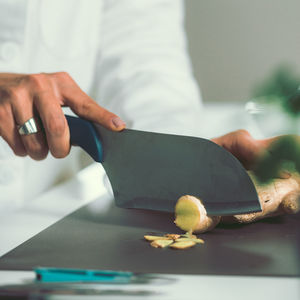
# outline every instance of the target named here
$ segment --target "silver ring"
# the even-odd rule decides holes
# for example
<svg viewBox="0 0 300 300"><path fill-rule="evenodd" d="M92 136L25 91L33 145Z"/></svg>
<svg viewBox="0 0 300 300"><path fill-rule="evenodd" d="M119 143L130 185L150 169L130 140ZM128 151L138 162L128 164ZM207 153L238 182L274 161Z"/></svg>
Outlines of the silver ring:
<svg viewBox="0 0 300 300"><path fill-rule="evenodd" d="M36 123L33 117L32 117L23 124L24 125L18 126L18 131L20 135L28 135L37 133L38 131L36 124Z"/></svg>

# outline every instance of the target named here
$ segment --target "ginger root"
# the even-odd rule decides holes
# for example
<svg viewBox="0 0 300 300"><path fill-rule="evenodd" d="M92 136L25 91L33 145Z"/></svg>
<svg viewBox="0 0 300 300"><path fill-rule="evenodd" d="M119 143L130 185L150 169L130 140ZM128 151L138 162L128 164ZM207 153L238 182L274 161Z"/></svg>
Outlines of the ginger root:
<svg viewBox="0 0 300 300"><path fill-rule="evenodd" d="M193 232L200 233L208 231L214 228L220 221L221 217L219 216L208 216L205 208L200 199L190 195L186 195L179 198L175 207L175 211L176 217L174 223L180 228L185 231L189 232Z"/></svg>
<svg viewBox="0 0 300 300"><path fill-rule="evenodd" d="M249 171L249 174L253 181L256 188L261 205L263 211L254 213L236 215L223 217L217 216L208 216L205 207L202 203L201 200L193 196L186 195L179 198L175 208L175 224L184 231L199 233L210 231L220 223L250 223L264 218L276 216L284 214L292 214L297 213L300 209L300 178L299 174L293 174L289 179L275 179L270 183L266 185L259 184L253 175Z"/></svg>

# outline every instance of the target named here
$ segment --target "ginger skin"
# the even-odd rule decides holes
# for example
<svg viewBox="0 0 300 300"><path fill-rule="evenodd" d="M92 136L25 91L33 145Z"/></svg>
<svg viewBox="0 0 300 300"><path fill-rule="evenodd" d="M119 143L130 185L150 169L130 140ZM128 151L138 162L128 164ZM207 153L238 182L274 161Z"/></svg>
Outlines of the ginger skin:
<svg viewBox="0 0 300 300"><path fill-rule="evenodd" d="M250 223L264 218L276 216L286 214L292 214L297 213L300 209L300 184L299 175L293 174L290 178L286 179L276 179L267 185L261 185L255 180L254 176L250 174L253 181L257 190L262 209L262 211L254 213L240 215L236 215L229 217L222 217L221 222L224 223Z"/></svg>
<svg viewBox="0 0 300 300"><path fill-rule="evenodd" d="M196 225L189 229L195 233L203 233L211 230L220 223L250 223L265 218L286 214L296 214L300 209L300 176L298 173L292 174L290 178L282 179L274 179L271 183L264 185L259 184L253 175L250 172L249 174L252 179L257 190L262 209L261 212L229 216L211 216L207 215L205 208L199 199L195 197L187 195L180 198L177 203L184 201L193 203L190 205L192 206L197 202L198 210L198 214ZM190 230L185 227L185 222L182 222L182 218L179 210L179 215L176 214L177 204L176 206L175 211L176 217L175 222L177 226L184 230ZM195 218L197 214L194 214L193 218Z"/></svg>

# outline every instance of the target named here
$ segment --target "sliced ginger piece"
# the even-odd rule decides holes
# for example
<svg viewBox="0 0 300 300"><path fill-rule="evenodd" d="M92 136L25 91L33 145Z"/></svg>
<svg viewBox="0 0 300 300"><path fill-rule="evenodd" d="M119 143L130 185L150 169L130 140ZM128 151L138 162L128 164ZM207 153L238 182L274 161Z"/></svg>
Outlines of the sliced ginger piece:
<svg viewBox="0 0 300 300"><path fill-rule="evenodd" d="M179 238L180 238L181 235L179 234L166 234L163 236L159 236L145 235L144 237L147 241L164 240L175 240Z"/></svg>
<svg viewBox="0 0 300 300"><path fill-rule="evenodd" d="M191 240L186 240L188 241L177 241L169 246L172 248L177 249L183 250L181 249L187 249L192 247L196 245L196 242L195 242Z"/></svg>
<svg viewBox="0 0 300 300"><path fill-rule="evenodd" d="M192 232L197 226L201 216L201 213L199 207L198 201L195 201L192 196L187 195L179 198L175 207L175 224L183 230L188 232Z"/></svg>
<svg viewBox="0 0 300 300"><path fill-rule="evenodd" d="M150 245L155 248L163 248L167 247L173 243L174 242L173 239L158 239L153 241L152 241Z"/></svg>
<svg viewBox="0 0 300 300"><path fill-rule="evenodd" d="M163 236L159 236L145 235L144 237L146 240L151 242L150 245L155 248L165 248L170 246L171 247L177 249L187 249L197 244L202 244L205 242L201 239L197 238L197 236L192 234L190 231L182 235L178 234L166 234Z"/></svg>
<svg viewBox="0 0 300 300"><path fill-rule="evenodd" d="M199 233L203 232L208 231L216 226L220 222L221 216L208 216L205 208L200 199L196 197L188 195L186 195L179 198L175 207L175 219L174 223L183 230L188 232L187 236L192 234L194 232Z"/></svg>
<svg viewBox="0 0 300 300"><path fill-rule="evenodd" d="M182 236L179 234L165 234L165 237L171 239L176 240Z"/></svg>
<svg viewBox="0 0 300 300"><path fill-rule="evenodd" d="M165 240L170 239L164 236L156 236L148 235L144 235L144 237L147 241L151 241L160 240L167 239Z"/></svg>
<svg viewBox="0 0 300 300"><path fill-rule="evenodd" d="M204 244L204 240L197 238L179 238L175 240L175 242L179 242L192 241L198 244Z"/></svg>

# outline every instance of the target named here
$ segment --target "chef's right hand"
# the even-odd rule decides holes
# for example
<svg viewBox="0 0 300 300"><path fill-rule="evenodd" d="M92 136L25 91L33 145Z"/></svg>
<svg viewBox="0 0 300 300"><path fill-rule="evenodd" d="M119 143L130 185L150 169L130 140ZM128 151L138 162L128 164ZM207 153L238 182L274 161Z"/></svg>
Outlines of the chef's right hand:
<svg viewBox="0 0 300 300"><path fill-rule="evenodd" d="M20 156L24 156L28 155L35 160L40 160L46 157L49 150L55 158L62 158L68 155L70 148L70 135L67 122L62 110L61 106L68 106L79 116L88 120L98 123L111 130L115 131L119 131L125 128L125 124L119 117L100 106L91 98L87 94L83 92L69 74L64 72L58 72L59 73L23 74L0 73L0 135L9 145L16 155ZM20 135L18 128L34 116L38 128L38 132L30 135Z"/></svg>

